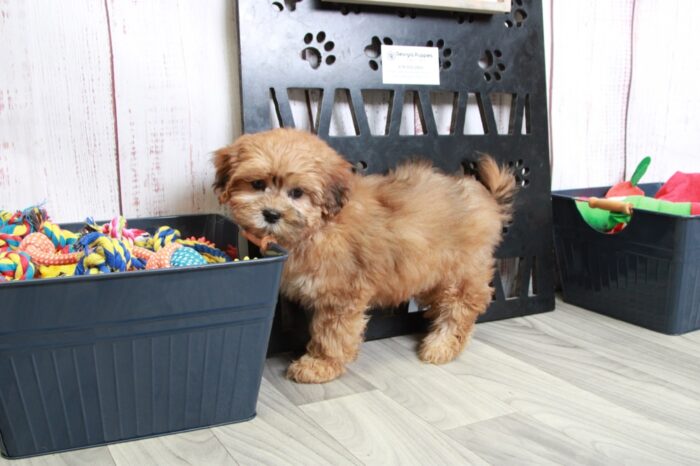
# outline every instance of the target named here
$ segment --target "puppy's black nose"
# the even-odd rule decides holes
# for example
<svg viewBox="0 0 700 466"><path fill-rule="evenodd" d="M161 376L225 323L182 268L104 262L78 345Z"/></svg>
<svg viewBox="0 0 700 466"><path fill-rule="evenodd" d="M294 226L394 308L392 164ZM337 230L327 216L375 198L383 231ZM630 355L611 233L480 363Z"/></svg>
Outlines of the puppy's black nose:
<svg viewBox="0 0 700 466"><path fill-rule="evenodd" d="M281 215L278 211L269 209L264 209L262 212L265 219L267 223L273 224L277 222L281 217Z"/></svg>

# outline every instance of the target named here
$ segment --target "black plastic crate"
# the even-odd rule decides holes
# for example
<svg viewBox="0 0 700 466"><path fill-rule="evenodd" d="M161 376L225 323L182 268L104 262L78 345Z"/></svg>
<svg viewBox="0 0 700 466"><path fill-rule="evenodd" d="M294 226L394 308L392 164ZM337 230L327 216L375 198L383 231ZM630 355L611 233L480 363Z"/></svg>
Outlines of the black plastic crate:
<svg viewBox="0 0 700 466"><path fill-rule="evenodd" d="M628 225L618 234L607 234L596 231L583 220L575 204L574 197L604 197L608 187L556 191L552 194L555 247L564 301L582 307L657 331L669 334L680 334L700 328L700 217L679 217L665 214L635 210ZM647 196L653 196L661 184L641 184Z"/></svg>
<svg viewBox="0 0 700 466"><path fill-rule="evenodd" d="M246 420L254 416L285 254L256 260L167 269L0 283L0 452L7 457L21 457ZM129 220L129 227L153 230L156 226L169 225L189 235L205 236L222 248L236 244L237 227L219 214Z"/></svg>
<svg viewBox="0 0 700 466"><path fill-rule="evenodd" d="M532 278L538 292L529 294L526 282L517 295L504 294L500 274L494 276L495 298L479 322L529 315L554 310L554 265L550 200L551 195L542 1L513 2L512 12L504 14L483 14L369 5L353 5L315 0L266 3L259 0L238 0L237 5L240 54L242 120L244 133L255 133L275 127L306 128L318 135L364 174L384 174L404 161L424 157L445 173L464 172L484 152L513 167L520 190L516 197L513 221L504 230L503 240L495 255L501 260L520 263L516 279L520 284ZM438 46L440 57L440 85L395 84L383 83L380 41L383 45ZM271 338L271 352L302 349L308 338L308 310L282 298ZM365 337L372 340L425 330L429 322L421 312L409 313L407 303L393 309L373 309ZM405 102L413 102L423 131L416 135L402 134L402 117ZM448 131L439 131L433 105L440 106L440 96L452 99L452 123ZM334 120L342 121L342 114L349 115L346 135L335 134ZM465 123L479 117L481 128L476 134L466 134ZM299 118L298 99L301 92L305 99L307 118ZM499 109L508 112L508 123L499 129ZM379 95L384 97L384 113L377 105ZM492 61L484 70L482 56ZM385 128L371 128L380 119ZM345 112L335 106L342 102ZM312 64L314 55L321 61ZM469 110L478 110L478 117Z"/></svg>

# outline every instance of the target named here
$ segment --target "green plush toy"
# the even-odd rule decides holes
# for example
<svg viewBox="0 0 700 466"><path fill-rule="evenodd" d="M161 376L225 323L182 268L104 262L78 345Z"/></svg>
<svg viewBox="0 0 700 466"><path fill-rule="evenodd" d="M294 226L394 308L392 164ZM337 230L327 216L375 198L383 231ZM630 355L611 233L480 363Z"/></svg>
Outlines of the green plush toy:
<svg viewBox="0 0 700 466"><path fill-rule="evenodd" d="M577 200L576 205L583 218L589 225L597 230L605 232L618 232L629 222L633 209L664 213L679 216L691 216L693 211L692 202L672 202L645 196L643 191L636 186L646 171L651 161L650 157L645 157L638 165L630 181L621 182L610 188L603 199L592 197L586 200Z"/></svg>
<svg viewBox="0 0 700 466"><path fill-rule="evenodd" d="M671 202L644 196L629 196L619 200L591 198L586 201L576 201L577 208L586 222L597 230L607 232L615 230L620 225L624 226L630 221L632 210L636 209L687 217L691 216L691 202Z"/></svg>

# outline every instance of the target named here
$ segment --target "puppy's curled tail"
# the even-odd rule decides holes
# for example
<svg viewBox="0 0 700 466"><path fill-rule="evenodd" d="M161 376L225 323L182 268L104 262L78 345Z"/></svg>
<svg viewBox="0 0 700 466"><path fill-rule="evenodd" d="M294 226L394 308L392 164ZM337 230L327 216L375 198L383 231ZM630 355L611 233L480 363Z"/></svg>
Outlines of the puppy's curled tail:
<svg viewBox="0 0 700 466"><path fill-rule="evenodd" d="M476 168L478 178L486 187L491 193L501 207L501 212L509 217L512 211L513 199L517 189L516 181L513 172L508 168L499 166L491 156L483 155L478 160Z"/></svg>

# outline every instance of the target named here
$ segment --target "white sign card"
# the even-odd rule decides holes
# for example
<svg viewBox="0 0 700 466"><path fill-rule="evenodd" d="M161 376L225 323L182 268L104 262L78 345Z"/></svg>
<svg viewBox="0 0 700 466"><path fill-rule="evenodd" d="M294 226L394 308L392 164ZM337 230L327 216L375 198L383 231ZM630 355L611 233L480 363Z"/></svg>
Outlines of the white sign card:
<svg viewBox="0 0 700 466"><path fill-rule="evenodd" d="M382 77L384 84L440 85L438 48L433 47L381 45Z"/></svg>

